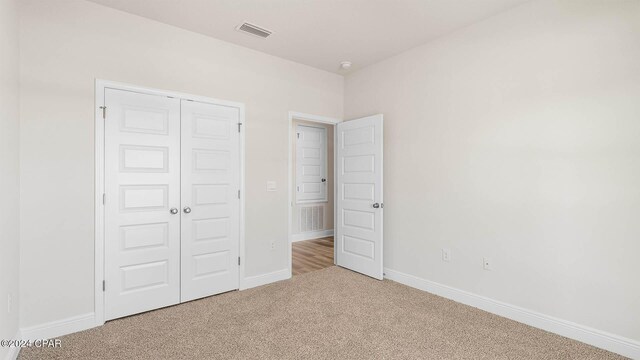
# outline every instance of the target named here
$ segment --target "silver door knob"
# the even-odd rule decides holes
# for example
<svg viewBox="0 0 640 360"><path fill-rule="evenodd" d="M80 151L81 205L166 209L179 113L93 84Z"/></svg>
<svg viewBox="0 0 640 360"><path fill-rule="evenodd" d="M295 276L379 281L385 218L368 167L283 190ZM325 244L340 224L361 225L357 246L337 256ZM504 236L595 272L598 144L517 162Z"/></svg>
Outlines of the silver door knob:
<svg viewBox="0 0 640 360"><path fill-rule="evenodd" d="M376 209L380 207L380 204L378 203L374 203L373 206L373 208L377 208Z"/></svg>
<svg viewBox="0 0 640 360"><path fill-rule="evenodd" d="M171 208L170 211L170 213L175 215L176 214L178 213L178 209L176 208Z"/></svg>
<svg viewBox="0 0 640 360"><path fill-rule="evenodd" d="M187 206L186 208L185 206L183 210L185 214L186 212L187 214L191 212L191 208Z"/></svg>

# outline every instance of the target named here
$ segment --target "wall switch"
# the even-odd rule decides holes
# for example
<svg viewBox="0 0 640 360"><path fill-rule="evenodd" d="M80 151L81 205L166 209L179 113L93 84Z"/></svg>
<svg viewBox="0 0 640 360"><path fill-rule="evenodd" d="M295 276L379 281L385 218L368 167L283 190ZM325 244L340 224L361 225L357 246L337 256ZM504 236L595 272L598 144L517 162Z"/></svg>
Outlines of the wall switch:
<svg viewBox="0 0 640 360"><path fill-rule="evenodd" d="M490 258L484 257L483 260L483 269L486 270L492 270L492 262Z"/></svg>
<svg viewBox="0 0 640 360"><path fill-rule="evenodd" d="M270 248L271 250L275 250L276 246L275 240L271 240L270 244Z"/></svg>
<svg viewBox="0 0 640 360"><path fill-rule="evenodd" d="M271 192L275 192L277 189L277 185L275 181L267 181L266 190L266 191Z"/></svg>
<svg viewBox="0 0 640 360"><path fill-rule="evenodd" d="M442 260L446 262L450 262L451 260L451 250L447 248L442 248Z"/></svg>

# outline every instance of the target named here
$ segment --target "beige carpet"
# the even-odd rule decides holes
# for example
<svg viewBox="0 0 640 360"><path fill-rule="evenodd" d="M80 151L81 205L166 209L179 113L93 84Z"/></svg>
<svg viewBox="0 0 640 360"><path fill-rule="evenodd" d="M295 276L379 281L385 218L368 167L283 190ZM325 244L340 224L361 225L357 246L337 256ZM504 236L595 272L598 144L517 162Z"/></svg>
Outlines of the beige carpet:
<svg viewBox="0 0 640 360"><path fill-rule="evenodd" d="M326 359L617 359L617 355L463 305L390 281L379 281L336 267L326 269L294 277L290 280L240 292L233 292L109 322L101 327L62 337L62 349L23 349L19 359Z"/></svg>

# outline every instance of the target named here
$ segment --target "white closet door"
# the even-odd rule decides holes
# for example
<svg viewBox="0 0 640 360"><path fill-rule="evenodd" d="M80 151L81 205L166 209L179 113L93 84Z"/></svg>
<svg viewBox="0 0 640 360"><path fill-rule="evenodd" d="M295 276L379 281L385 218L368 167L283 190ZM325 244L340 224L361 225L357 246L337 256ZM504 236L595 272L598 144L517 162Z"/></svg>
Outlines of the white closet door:
<svg viewBox="0 0 640 360"><path fill-rule="evenodd" d="M337 125L336 158L338 164L336 178L337 197L336 206L337 217L336 232L336 249L338 265L364 274L382 280L383 275L383 117L382 114L344 122Z"/></svg>
<svg viewBox="0 0 640 360"><path fill-rule="evenodd" d="M181 298L183 302L239 288L238 260L239 246L239 209L240 201L238 197L240 173L239 144L239 108L183 100L181 105L182 123L182 153L181 158L182 178L182 247Z"/></svg>
<svg viewBox="0 0 640 360"><path fill-rule="evenodd" d="M298 203L327 201L327 174L326 155L327 151L326 146L326 129L315 127L302 125L298 125L296 129L296 199Z"/></svg>
<svg viewBox="0 0 640 360"><path fill-rule="evenodd" d="M105 92L105 104L107 108L105 123L105 189L106 193L105 214L105 316L108 320L175 304L180 301L180 214L171 214L171 208L180 206L180 102L176 99L107 88Z"/></svg>

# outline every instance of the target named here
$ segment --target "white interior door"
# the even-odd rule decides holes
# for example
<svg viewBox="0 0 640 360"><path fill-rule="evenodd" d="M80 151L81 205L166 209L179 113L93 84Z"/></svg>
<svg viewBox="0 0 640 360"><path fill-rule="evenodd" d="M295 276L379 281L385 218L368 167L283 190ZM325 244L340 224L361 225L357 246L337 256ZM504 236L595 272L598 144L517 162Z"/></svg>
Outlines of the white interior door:
<svg viewBox="0 0 640 360"><path fill-rule="evenodd" d="M105 316L108 320L175 304L180 301L180 216L177 209L180 205L180 103L177 99L106 88L104 101L108 111L105 121Z"/></svg>
<svg viewBox="0 0 640 360"><path fill-rule="evenodd" d="M327 151L326 146L326 129L303 125L298 125L296 129L296 199L297 203L327 201L327 174L326 155Z"/></svg>
<svg viewBox="0 0 640 360"><path fill-rule="evenodd" d="M239 142L239 108L182 100L182 153L181 158L182 178L182 244L181 301L187 301L239 288L239 266L238 262L240 221L239 216L240 203L239 196L240 165Z"/></svg>
<svg viewBox="0 0 640 360"><path fill-rule="evenodd" d="M371 116L337 124L336 153L336 222L336 264L344 267L381 280L383 275L383 114Z"/></svg>

